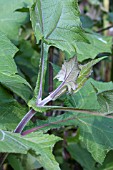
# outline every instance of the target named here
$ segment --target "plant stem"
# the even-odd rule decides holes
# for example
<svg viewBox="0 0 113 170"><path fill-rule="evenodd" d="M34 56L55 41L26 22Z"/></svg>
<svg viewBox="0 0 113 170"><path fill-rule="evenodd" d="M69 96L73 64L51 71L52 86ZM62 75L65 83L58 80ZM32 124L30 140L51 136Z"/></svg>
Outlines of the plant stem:
<svg viewBox="0 0 113 170"><path fill-rule="evenodd" d="M100 33L110 29L111 28L113 28L113 25L106 27L97 31L97 33Z"/></svg>
<svg viewBox="0 0 113 170"><path fill-rule="evenodd" d="M50 48L49 59L49 93L53 91L53 68L51 63L53 63L53 54L54 48L52 47Z"/></svg>
<svg viewBox="0 0 113 170"><path fill-rule="evenodd" d="M51 47L49 53L49 90L48 88L49 93L53 91L53 68L51 63L53 63L53 55L54 47ZM50 111L45 114L48 116L52 116L52 111ZM51 101L47 104L50 106L52 106L53 102Z"/></svg>
<svg viewBox="0 0 113 170"><path fill-rule="evenodd" d="M35 115L36 111L32 109L23 117L23 118L14 131L16 133L21 133L25 126L29 121L30 119L31 121L31 118Z"/></svg>
<svg viewBox="0 0 113 170"><path fill-rule="evenodd" d="M73 117L62 120L61 120L54 122L48 123L34 128L27 130L23 132L22 133L23 136L33 132L37 130L41 129L45 127L47 127L51 125L54 125L59 123L64 122L71 120L74 120L72 119L76 118L76 116L73 116Z"/></svg>
<svg viewBox="0 0 113 170"><path fill-rule="evenodd" d="M57 96L59 93L59 92L62 88L65 82L62 82L57 88L57 89L50 93L51 94L37 104L37 106L43 106L54 99L56 95Z"/></svg>
<svg viewBox="0 0 113 170"><path fill-rule="evenodd" d="M40 84L39 85L39 90L37 99L37 103L42 100L42 84L43 80L44 68L44 51L43 42L41 42L41 63L40 67L39 80L38 80Z"/></svg>
<svg viewBox="0 0 113 170"><path fill-rule="evenodd" d="M26 125L36 113L36 111L32 109L23 117L23 118L14 131L16 133L20 133L20 135L22 131ZM41 102L36 105L38 106L43 106L52 100L55 96L56 95L60 92L59 91L62 87L64 83L61 83L56 90L51 93L51 94L41 101L39 101Z"/></svg>
<svg viewBox="0 0 113 170"><path fill-rule="evenodd" d="M0 168L2 166L4 162L8 155L8 153L0 153Z"/></svg>
<svg viewBox="0 0 113 170"><path fill-rule="evenodd" d="M61 123L71 120L79 118L83 118L85 116L79 116L75 115L77 116L72 116L72 117L60 120L53 122L47 123L37 127L27 130L21 133L23 134L20 135L24 135L23 136L31 133L37 130L47 127L51 125L55 125ZM94 115L98 116L107 117L106 115L98 113L99 112L93 112L86 110L82 110L76 109L76 112L79 113L90 114L87 116L91 115L90 116ZM69 111L68 108L67 111ZM58 109L61 110L63 109Z"/></svg>

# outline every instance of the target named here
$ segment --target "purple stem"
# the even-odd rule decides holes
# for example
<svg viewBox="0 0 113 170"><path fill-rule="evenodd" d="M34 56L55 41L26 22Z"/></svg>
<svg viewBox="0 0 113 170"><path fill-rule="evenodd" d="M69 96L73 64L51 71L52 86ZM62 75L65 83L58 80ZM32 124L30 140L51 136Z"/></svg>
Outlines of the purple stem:
<svg viewBox="0 0 113 170"><path fill-rule="evenodd" d="M36 111L32 109L23 117L23 118L14 131L16 133L20 133L20 135L22 131L31 118L35 115ZM59 91L62 87L64 83L65 82L62 82L55 91L54 90L51 94L41 101L39 102L41 103L37 104L37 108L39 106L43 106L52 100L59 92Z"/></svg>
<svg viewBox="0 0 113 170"><path fill-rule="evenodd" d="M36 111L32 109L23 117L23 118L14 131L16 133L21 133L25 126L31 118L35 115Z"/></svg>
<svg viewBox="0 0 113 170"><path fill-rule="evenodd" d="M50 93L51 94L37 104L37 106L43 106L54 99L57 94L58 96L59 92L62 88L65 83L66 82L62 82L57 88L57 89Z"/></svg>
<svg viewBox="0 0 113 170"><path fill-rule="evenodd" d="M45 127L47 127L51 125L55 125L56 123L56 125L60 123L66 122L67 121L72 120L76 118L77 118L77 116L73 116L73 117L62 120L61 120L54 122L48 123L34 128L27 130L23 132L22 132L21 136L22 134L23 136L31 133L37 130L41 129Z"/></svg>

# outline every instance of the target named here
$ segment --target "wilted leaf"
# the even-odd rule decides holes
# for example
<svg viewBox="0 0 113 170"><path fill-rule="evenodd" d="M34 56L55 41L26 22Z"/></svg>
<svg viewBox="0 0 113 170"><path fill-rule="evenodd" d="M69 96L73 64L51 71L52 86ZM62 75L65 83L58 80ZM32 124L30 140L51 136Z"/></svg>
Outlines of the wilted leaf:
<svg viewBox="0 0 113 170"><path fill-rule="evenodd" d="M77 88L76 81L80 71L78 64L77 59L78 58L74 57L72 58L68 61L64 61L64 65L63 63L62 68L60 71L56 76L55 78L56 78L60 81L61 81L63 85L62 84L62 88L66 88L64 87L67 86L69 92L71 92L71 90L75 90Z"/></svg>

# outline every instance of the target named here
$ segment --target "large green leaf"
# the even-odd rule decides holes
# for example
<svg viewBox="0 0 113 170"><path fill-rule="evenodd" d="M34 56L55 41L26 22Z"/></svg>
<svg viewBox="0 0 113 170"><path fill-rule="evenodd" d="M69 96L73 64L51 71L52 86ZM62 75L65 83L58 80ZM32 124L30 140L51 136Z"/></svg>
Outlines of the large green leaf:
<svg viewBox="0 0 113 170"><path fill-rule="evenodd" d="M32 151L30 152L37 157L37 159L42 166L46 169L49 170L54 170L52 169L59 170L60 170L58 163L56 162L54 157L52 153L52 150L55 143L60 140L60 138L53 135L43 134L39 132L40 133L33 133L24 137L23 137L18 134L11 133L6 131L0 130L0 152L14 153L18 153L27 154L28 151Z"/></svg>
<svg viewBox="0 0 113 170"><path fill-rule="evenodd" d="M113 168L113 158L112 160L113 155L113 151L110 151L106 156L105 160L101 166L101 164L97 164L96 160L95 162L94 160L89 152L84 148L83 149L83 145L81 145L78 143L71 142L71 143L69 142L67 147L66 147L68 151L71 155L72 158L78 162L79 162L79 163L83 168L85 170L112 170ZM98 159L101 160L101 155L97 155L99 156ZM102 151L98 148L100 152ZM95 151L96 153L96 148Z"/></svg>
<svg viewBox="0 0 113 170"><path fill-rule="evenodd" d="M112 114L113 112L113 90L109 90L111 91L106 91L99 94L98 95L98 101L101 107L101 109L99 111L106 114L107 115L108 114Z"/></svg>
<svg viewBox="0 0 113 170"><path fill-rule="evenodd" d="M27 111L27 109L23 106L22 106L15 100L14 100L12 96L9 92L9 91L4 88L0 85L0 129L9 130L14 130L19 122L20 122L22 118L25 114Z"/></svg>
<svg viewBox="0 0 113 170"><path fill-rule="evenodd" d="M91 154L95 161L101 164L101 166L105 158L107 153L108 153L110 149L105 147L105 146L98 144L100 143L95 142L95 140L91 141L93 140L86 139L82 136L80 136L80 140L82 141L84 145Z"/></svg>
<svg viewBox="0 0 113 170"><path fill-rule="evenodd" d="M75 106L79 108L86 109L96 109L100 112L106 114L112 113L113 109L112 104L113 102L112 91L110 91L106 92L107 88L109 90L113 89L113 82L107 83L98 82L92 79L89 79L83 88L76 93L70 97L68 95L68 99L66 103L66 105L71 107L71 106L75 107ZM83 140L89 152L91 152L95 160L100 162L101 163L104 161L106 154L109 150L109 149L107 150L102 146L94 141L91 141L87 139L86 138L87 142L85 141L85 137L84 140L81 136L81 140ZM99 106L100 104L100 108Z"/></svg>
<svg viewBox="0 0 113 170"><path fill-rule="evenodd" d="M10 39L17 40L19 35L19 30L20 26L26 22L28 18L28 13L24 12L15 11L18 9L22 8L27 7L27 5L29 1L29 0L28 1L22 0L11 0L9 1L5 0L1 0L0 3L0 31L4 32Z"/></svg>
<svg viewBox="0 0 113 170"><path fill-rule="evenodd" d="M113 158L112 160L113 156L113 151L110 151L107 155L103 164L101 167L99 165L98 170L112 170L113 168Z"/></svg>
<svg viewBox="0 0 113 170"><path fill-rule="evenodd" d="M77 50L76 47L76 42L83 42L81 41L87 42L89 41L87 41L82 29L81 28L81 24L79 16L78 3L78 1L76 0L56 0L45 0L47 1L39 0L35 0L35 2L30 11L31 15L31 19L33 28L34 29L37 40L38 43L40 41L38 40L43 40L44 42L52 45L56 47L66 51L70 53L73 51L75 52Z"/></svg>
<svg viewBox="0 0 113 170"><path fill-rule="evenodd" d="M82 61L86 59L90 58L94 59L98 54L103 53L111 53L112 38L111 37L107 37L101 36L97 34L88 34L87 32L86 36L87 34L87 39L88 39L90 43L89 44L87 43L81 42L77 42L77 46L79 50L78 59L80 61Z"/></svg>
<svg viewBox="0 0 113 170"><path fill-rule="evenodd" d="M66 113L62 115L55 117L51 117L47 119L49 120L43 121L41 120L37 122L38 127L33 129L36 130L42 130L46 131L50 129L59 128L63 126L71 126L69 125L79 126L80 130L80 138L84 144L90 152L95 160L100 163L102 163L104 160L105 156L108 151L113 149L113 120L112 118L108 118L103 116L79 113L78 114L73 112L74 113ZM98 158L101 157L101 159Z"/></svg>
<svg viewBox="0 0 113 170"><path fill-rule="evenodd" d="M16 63L19 67L19 68L24 74L33 86L35 86L36 81L38 72L39 71L38 66L39 68L39 63L40 55L37 51L33 49L30 42L28 41L22 40L21 42L20 40L19 52L16 56L15 59Z"/></svg>
<svg viewBox="0 0 113 170"><path fill-rule="evenodd" d="M103 82L95 81L94 79L90 79L91 84L93 85L97 93L97 94L101 94L103 92L113 90L113 82Z"/></svg>
<svg viewBox="0 0 113 170"><path fill-rule="evenodd" d="M97 94L98 101L101 107L100 106L99 112L103 113L107 115L108 114L112 114L113 112L113 83L111 82L105 83L96 81L92 79L90 79L90 81L94 88Z"/></svg>
<svg viewBox="0 0 113 170"><path fill-rule="evenodd" d="M81 147L81 145L73 142L74 143L68 143L68 146L66 148L70 154L72 158L78 162L83 168L85 170L94 170L95 168L94 169L95 165L95 162L93 158L92 158L90 154L85 148Z"/></svg>
<svg viewBox="0 0 113 170"><path fill-rule="evenodd" d="M26 154L22 155L21 153L21 155L17 154L19 155L9 154L7 160L8 158L8 162L14 170L26 170L31 169L29 170L37 169L41 167L42 167L38 162L36 157L35 157L29 153L28 154L24 155Z"/></svg>
<svg viewBox="0 0 113 170"><path fill-rule="evenodd" d="M97 96L95 91L90 81L86 81L88 82L76 93L71 95L67 95L66 103L65 101L66 106L71 107L82 109L92 110L96 110L100 109L100 106L97 100Z"/></svg>
<svg viewBox="0 0 113 170"><path fill-rule="evenodd" d="M15 93L21 97L27 102L31 95L31 88L27 81L23 78L18 75L17 68L15 63L13 57L17 51L18 50L9 40L5 35L0 32L0 63L0 83Z"/></svg>

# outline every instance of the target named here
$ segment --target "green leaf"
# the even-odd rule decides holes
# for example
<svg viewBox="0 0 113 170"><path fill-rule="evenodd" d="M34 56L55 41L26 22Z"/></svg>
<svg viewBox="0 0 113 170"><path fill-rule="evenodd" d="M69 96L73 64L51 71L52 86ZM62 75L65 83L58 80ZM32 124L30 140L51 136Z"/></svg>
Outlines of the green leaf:
<svg viewBox="0 0 113 170"><path fill-rule="evenodd" d="M50 129L59 128L63 126L68 126L70 125L79 126L80 130L80 134L81 138L79 138L83 141L87 148L90 152L95 160L100 163L102 163L104 160L106 154L109 150L113 149L113 140L112 142L113 136L113 127L112 125L113 119L97 115L85 115L81 113L76 114L73 112L74 113L70 113L55 117L56 118L52 117L47 120L48 121L43 121L37 122L38 127L37 130L43 130L45 129L46 131ZM101 159L99 158L101 155Z"/></svg>
<svg viewBox="0 0 113 170"><path fill-rule="evenodd" d="M94 24L93 20L89 17L85 15L82 15L81 14L80 19L82 23L83 28L92 28Z"/></svg>
<svg viewBox="0 0 113 170"><path fill-rule="evenodd" d="M101 164L102 165L106 156L106 155L109 151L111 149L106 149L106 147L105 147L102 145L101 145L94 141L92 141L89 139L84 140L86 139L82 137L84 136L80 136L80 140L82 141L84 145L91 154L95 161Z"/></svg>
<svg viewBox="0 0 113 170"><path fill-rule="evenodd" d="M28 41L22 40L21 42L20 40L19 53L16 55L15 59L16 63L19 67L19 68L24 74L33 86L34 87L36 82L37 76L39 69L38 70L39 66L40 54L35 50L31 47L31 43Z"/></svg>
<svg viewBox="0 0 113 170"><path fill-rule="evenodd" d="M76 47L76 43L84 41L84 42L88 42L81 28L81 23L79 17L78 2L74 0L61 0L63 1L57 0L58 1L52 0L45 0L47 1L39 0L35 0L35 2L31 9L30 9L32 25L35 32L36 38L37 38L37 42L39 42L39 40L43 40L46 43L66 51L70 54L73 50L74 52L77 50Z"/></svg>
<svg viewBox="0 0 113 170"><path fill-rule="evenodd" d="M17 68L15 63L13 57L17 51L17 49L9 40L5 35L0 32L0 63L0 83L15 93L21 97L27 102L31 95L31 88L28 82L23 78L18 75Z"/></svg>
<svg viewBox="0 0 113 170"><path fill-rule="evenodd" d="M97 94L99 94L103 92L113 90L113 82L103 82L95 81L94 79L90 79L91 84L92 84L97 92Z"/></svg>
<svg viewBox="0 0 113 170"><path fill-rule="evenodd" d="M19 169L24 170L24 166L23 168L22 164L18 158L19 157L14 156L16 155L11 155L11 153L8 157L8 164L10 164L13 169L16 170L21 170Z"/></svg>
<svg viewBox="0 0 113 170"><path fill-rule="evenodd" d="M71 157L79 163L80 163L80 164L83 168L85 170L94 170L95 165L95 161L94 160L91 156L89 152L84 148L82 148L80 144L74 143L68 143L68 146L66 148L71 155Z"/></svg>
<svg viewBox="0 0 113 170"><path fill-rule="evenodd" d="M96 93L90 81L90 79L77 93L71 95L67 95L67 100L66 98L65 104L66 106L76 108L90 110L99 110L100 108L100 106L98 102Z"/></svg>
<svg viewBox="0 0 113 170"><path fill-rule="evenodd" d="M98 0L89 0L89 2L93 5L100 5L100 1Z"/></svg>
<svg viewBox="0 0 113 170"><path fill-rule="evenodd" d="M27 7L27 6L29 2L30 1L21 0L17 1L19 0L11 0L9 1L5 0L1 0L0 3L0 31L4 32L8 37L9 38L14 40L18 40L19 33L19 29L22 24L26 23L26 22L28 19L28 13L24 12L16 11L17 9Z"/></svg>
<svg viewBox="0 0 113 170"><path fill-rule="evenodd" d="M112 39L111 37L106 37L96 34L89 34L87 33L86 35L88 40L89 40L90 43L89 44L87 43L81 42L77 42L77 46L79 50L78 57L78 61L82 61L86 59L90 59L88 58L94 59L98 54L103 53L111 53L111 49Z"/></svg>
<svg viewBox="0 0 113 170"><path fill-rule="evenodd" d="M50 170L56 169L54 170L60 170L58 163L56 162L54 157L52 153L52 150L55 143L60 140L60 138L53 135L43 134L39 132L40 133L33 133L25 137L21 136L18 134L11 133L6 131L0 130L0 152L14 153L18 153L27 154L28 151L31 151L32 154L36 156L36 157L39 162L45 169ZM10 142L10 146L9 144ZM33 153L34 150L34 154Z"/></svg>
<svg viewBox="0 0 113 170"><path fill-rule="evenodd" d="M92 70L92 67L100 61L104 59L105 58L107 57L102 57L97 59L96 59L89 62L83 65L79 65L80 69L81 69L79 75L77 79L77 84L78 86L76 90L75 89L75 94L78 90L82 89L81 88L85 83L91 74Z"/></svg>
<svg viewBox="0 0 113 170"><path fill-rule="evenodd" d="M113 156L113 151L110 151L107 155L103 164L101 167L99 166L98 170L112 170L113 168L113 158L112 160Z"/></svg>
<svg viewBox="0 0 113 170"><path fill-rule="evenodd" d="M98 95L98 101L101 107L101 109L99 110L102 114L103 113L107 115L108 114L112 114L113 112L113 90L109 90L111 91L106 91L99 94Z"/></svg>
<svg viewBox="0 0 113 170"><path fill-rule="evenodd" d="M16 155L12 154L8 155L8 162L14 170L26 170L30 169L31 170L41 168L41 166L38 162L36 157L33 156L29 153L25 155Z"/></svg>
<svg viewBox="0 0 113 170"><path fill-rule="evenodd" d="M86 143L87 146L87 141L93 142L96 143L102 147L106 150L108 150L113 149L113 141L112 143L113 137L113 123L112 125L113 119L111 118L105 117L103 116L87 114L79 113L78 114L73 112L74 113L70 112L72 113L66 113L62 115L55 117L51 117L47 119L49 120L43 121L41 120L37 122L38 127L39 126L37 129L43 130L45 129L46 131L50 129L59 128L63 126L68 126L70 125L79 126L80 130L80 134L82 138ZM93 155L93 151L92 149L92 153Z"/></svg>
<svg viewBox="0 0 113 170"><path fill-rule="evenodd" d="M7 90L0 85L0 98L1 96L0 103L0 129L9 130L14 130L19 122L20 122L22 118L25 114L27 111L26 107L25 106L21 106L17 101L13 99L12 95L7 91L9 90Z"/></svg>
<svg viewBox="0 0 113 170"><path fill-rule="evenodd" d="M90 79L90 81L97 93L97 95L98 101L101 107L100 106L99 112L103 113L107 115L108 114L112 114L113 112L113 83L111 82L105 83L96 81L92 79Z"/></svg>

